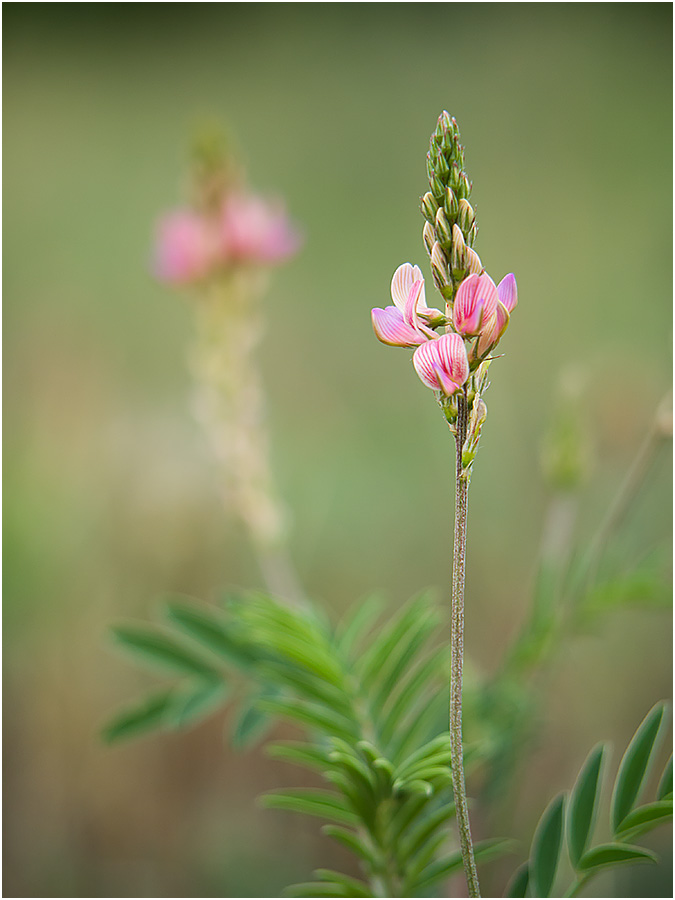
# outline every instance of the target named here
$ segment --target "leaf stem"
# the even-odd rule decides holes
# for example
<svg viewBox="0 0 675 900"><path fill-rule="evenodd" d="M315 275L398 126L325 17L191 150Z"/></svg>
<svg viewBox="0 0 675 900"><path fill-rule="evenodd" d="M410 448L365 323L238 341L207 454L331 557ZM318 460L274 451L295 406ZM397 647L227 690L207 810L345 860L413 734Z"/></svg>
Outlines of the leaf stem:
<svg viewBox="0 0 675 900"><path fill-rule="evenodd" d="M480 892L471 836L466 794L463 760L462 733L463 636L464 628L464 601L466 537L468 502L468 478L462 466L462 448L466 437L469 412L466 396L461 394L458 398L458 417L456 423L456 473L455 518L452 582L450 714L451 760L452 779L463 864L470 897L480 897Z"/></svg>

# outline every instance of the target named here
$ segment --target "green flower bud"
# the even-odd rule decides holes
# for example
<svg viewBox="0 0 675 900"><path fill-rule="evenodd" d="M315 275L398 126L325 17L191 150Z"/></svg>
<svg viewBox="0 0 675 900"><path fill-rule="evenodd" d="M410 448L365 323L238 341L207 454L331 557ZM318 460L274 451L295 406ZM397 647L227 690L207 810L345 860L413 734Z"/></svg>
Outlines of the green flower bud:
<svg viewBox="0 0 675 900"><path fill-rule="evenodd" d="M475 222L475 213L467 199L463 198L459 200L458 209L457 222L465 236L466 236Z"/></svg>
<svg viewBox="0 0 675 900"><path fill-rule="evenodd" d="M437 199L439 202L443 196L445 192L445 186L441 180L434 174L429 178L429 183L431 191L435 199Z"/></svg>
<svg viewBox="0 0 675 900"><path fill-rule="evenodd" d="M464 172L462 172L457 186L457 193L460 198L467 198L470 196L472 187L471 183L468 178Z"/></svg>
<svg viewBox="0 0 675 900"><path fill-rule="evenodd" d="M421 201L421 208L424 216L428 222L433 223L439 206L431 192L427 192L423 197Z"/></svg>
<svg viewBox="0 0 675 900"><path fill-rule="evenodd" d="M443 205L448 218L454 225L459 211L459 202L455 194L450 187L446 187L445 194L443 200Z"/></svg>
<svg viewBox="0 0 675 900"><path fill-rule="evenodd" d="M452 230L452 247L450 257L450 266L454 276L455 272L463 274L467 267L468 259L467 249L461 229L455 224Z"/></svg>
<svg viewBox="0 0 675 900"><path fill-rule="evenodd" d="M448 268L448 260L444 253L440 243L436 241L432 248L430 256L431 266L435 284L441 289L449 287L452 283Z"/></svg>
<svg viewBox="0 0 675 900"><path fill-rule="evenodd" d="M431 224L427 221L424 226L423 231L423 239L428 254L431 255L433 247L437 240L435 231Z"/></svg>
<svg viewBox="0 0 675 900"><path fill-rule="evenodd" d="M438 239L444 247L445 246L450 247L452 243L452 227L445 214L444 209L441 207L437 210L435 222L435 228Z"/></svg>
<svg viewBox="0 0 675 900"><path fill-rule="evenodd" d="M466 274L481 274L483 270L482 263L477 253L472 248L467 248L467 255Z"/></svg>

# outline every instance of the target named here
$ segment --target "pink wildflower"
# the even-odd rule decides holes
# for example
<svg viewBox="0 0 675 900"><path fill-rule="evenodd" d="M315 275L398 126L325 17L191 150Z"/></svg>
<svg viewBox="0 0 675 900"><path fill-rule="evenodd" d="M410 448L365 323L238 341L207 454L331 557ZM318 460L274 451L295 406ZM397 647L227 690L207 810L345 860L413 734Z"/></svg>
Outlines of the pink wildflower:
<svg viewBox="0 0 675 900"><path fill-rule="evenodd" d="M371 312L373 327L376 335L382 342L392 346L407 347L415 347L427 341L436 339L436 333L420 319L429 320L442 315L438 310L427 308L425 300L424 280L420 268L404 262L395 272L391 284L391 294L395 305L384 308L374 308Z"/></svg>
<svg viewBox="0 0 675 900"><path fill-rule="evenodd" d="M472 274L462 281L456 295L453 308L453 318L456 331L463 336L474 336L480 333L484 325L491 320L495 313L499 299L498 293L493 281L486 272L480 275Z"/></svg>
<svg viewBox="0 0 675 900"><path fill-rule="evenodd" d="M517 304L517 286L515 276L511 273L504 277L497 287L497 291L499 299L496 310L491 318L483 325L476 349L476 356L480 358L499 342L508 326L511 312Z"/></svg>
<svg viewBox="0 0 675 900"><path fill-rule="evenodd" d="M175 211L164 216L158 223L154 257L154 273L158 279L175 284L184 284L197 281L207 275L217 258L216 240L207 222L199 215L189 210L185 209Z"/></svg>
<svg viewBox="0 0 675 900"><path fill-rule="evenodd" d="M430 388L441 391L448 397L462 386L469 377L469 364L463 339L457 333L446 333L435 340L426 342L418 347L413 356L413 364L421 380Z"/></svg>
<svg viewBox="0 0 675 900"><path fill-rule="evenodd" d="M271 205L260 197L252 194L237 193L229 196L225 202L221 215L220 226L221 249L226 258L235 261L265 263L278 262L296 253L301 244L301 237L288 219L281 204Z"/></svg>

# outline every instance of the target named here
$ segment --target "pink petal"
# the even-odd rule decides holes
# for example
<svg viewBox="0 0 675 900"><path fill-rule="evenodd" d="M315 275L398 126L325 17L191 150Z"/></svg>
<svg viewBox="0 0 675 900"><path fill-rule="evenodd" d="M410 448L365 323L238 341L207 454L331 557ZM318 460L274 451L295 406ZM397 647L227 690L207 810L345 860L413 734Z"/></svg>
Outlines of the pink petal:
<svg viewBox="0 0 675 900"><path fill-rule="evenodd" d="M460 334L468 336L478 334L482 322L489 320L494 315L499 298L494 282L486 272L480 275L474 274L470 275L461 283L454 302L453 313L454 324L456 329Z"/></svg>
<svg viewBox="0 0 675 900"><path fill-rule="evenodd" d="M508 326L510 315L505 305L500 301L494 315L486 324L481 333L477 348L478 356L482 356L493 346L497 344Z"/></svg>
<svg viewBox="0 0 675 900"><path fill-rule="evenodd" d="M497 288L499 299L509 313L514 309L517 304L517 286L515 276L511 272L501 280Z"/></svg>
<svg viewBox="0 0 675 900"><path fill-rule="evenodd" d="M206 220L191 210L185 209L170 213L163 217L158 224L154 255L154 273L158 279L175 284L183 284L202 279L217 262L217 248Z"/></svg>
<svg viewBox="0 0 675 900"><path fill-rule="evenodd" d="M428 341L418 347L413 356L413 364L421 380L429 387L434 390L438 390L440 387L435 369L440 365L435 348L438 341Z"/></svg>
<svg viewBox="0 0 675 900"><path fill-rule="evenodd" d="M393 276L391 286L391 294L395 305L403 312L406 304L411 287L415 281L423 281L422 273L418 266L406 262L398 267Z"/></svg>
<svg viewBox="0 0 675 900"><path fill-rule="evenodd" d="M371 312L372 324L376 335L380 341L391 346L408 347L415 347L427 341L426 335L412 327L405 321L400 310L393 306L389 306L384 309L374 308Z"/></svg>
<svg viewBox="0 0 675 900"><path fill-rule="evenodd" d="M466 381L469 375L469 364L464 342L458 333L448 333L441 336L437 342L438 346L437 350L443 369L452 380L460 385Z"/></svg>

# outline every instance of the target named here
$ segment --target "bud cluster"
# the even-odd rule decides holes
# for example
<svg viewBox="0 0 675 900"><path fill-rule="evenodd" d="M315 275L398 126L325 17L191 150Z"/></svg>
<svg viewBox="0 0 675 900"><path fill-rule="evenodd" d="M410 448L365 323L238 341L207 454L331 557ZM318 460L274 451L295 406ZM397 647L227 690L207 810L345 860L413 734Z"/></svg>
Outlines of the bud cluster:
<svg viewBox="0 0 675 900"><path fill-rule="evenodd" d="M472 185L464 169L464 149L459 140L459 132L456 120L444 111L439 118L436 128L431 137L429 151L426 158L429 190L421 199L421 209L425 219L423 234L424 243L430 258L434 283L450 307L459 285L469 274L482 274L483 266L473 247L477 232L475 212L469 201Z"/></svg>

